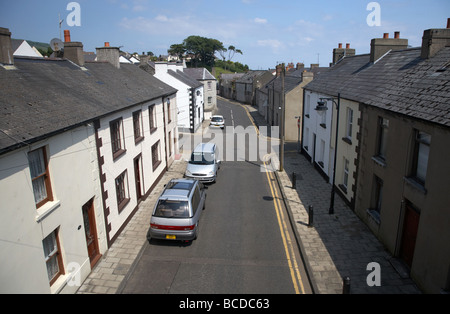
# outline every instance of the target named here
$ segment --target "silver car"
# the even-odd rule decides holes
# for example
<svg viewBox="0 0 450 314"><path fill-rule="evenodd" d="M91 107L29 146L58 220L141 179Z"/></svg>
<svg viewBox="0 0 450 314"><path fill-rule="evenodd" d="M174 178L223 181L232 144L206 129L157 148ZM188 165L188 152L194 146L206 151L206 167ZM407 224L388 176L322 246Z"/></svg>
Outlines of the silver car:
<svg viewBox="0 0 450 314"><path fill-rule="evenodd" d="M218 160L218 150L217 146L213 143L201 143L194 149L188 162L187 168L185 172L185 177L187 178L196 179L206 183L210 183L216 181L218 169L220 168L220 160Z"/></svg>
<svg viewBox="0 0 450 314"><path fill-rule="evenodd" d="M151 218L149 231L147 237L149 241L153 238L158 239L176 240L187 241L191 241L197 238L199 230L199 222L202 212L205 207L206 195L206 189L200 181L189 179L172 179L165 187L156 204Z"/></svg>
<svg viewBox="0 0 450 314"><path fill-rule="evenodd" d="M210 127L215 128L219 128L224 129L225 127L225 120L223 116L219 115L215 115L211 117L210 126Z"/></svg>

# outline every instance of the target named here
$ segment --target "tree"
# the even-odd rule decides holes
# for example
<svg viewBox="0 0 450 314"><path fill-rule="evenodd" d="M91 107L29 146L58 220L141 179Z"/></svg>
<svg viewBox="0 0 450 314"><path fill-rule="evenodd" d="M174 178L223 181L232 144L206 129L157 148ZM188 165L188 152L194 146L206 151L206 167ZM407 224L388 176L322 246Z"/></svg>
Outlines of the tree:
<svg viewBox="0 0 450 314"><path fill-rule="evenodd" d="M235 47L231 45L231 46L228 47L228 51L229 53L228 57L228 61L231 61L237 52L238 53L240 54L243 55L242 51L240 49L236 49Z"/></svg>
<svg viewBox="0 0 450 314"><path fill-rule="evenodd" d="M172 55L178 56L179 60L180 58L181 60L186 52L186 49L184 45L185 44L175 44L171 45L169 50L168 51L169 54Z"/></svg>

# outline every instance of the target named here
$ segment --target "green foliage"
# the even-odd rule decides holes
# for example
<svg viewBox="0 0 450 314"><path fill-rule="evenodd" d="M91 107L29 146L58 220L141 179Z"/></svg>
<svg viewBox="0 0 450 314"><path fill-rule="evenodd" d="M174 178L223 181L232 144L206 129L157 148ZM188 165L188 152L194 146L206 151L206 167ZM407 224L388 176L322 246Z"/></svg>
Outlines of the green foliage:
<svg viewBox="0 0 450 314"><path fill-rule="evenodd" d="M215 65L217 67L223 68L231 73L243 73L248 71L249 69L248 65L244 65L238 62L216 60Z"/></svg>

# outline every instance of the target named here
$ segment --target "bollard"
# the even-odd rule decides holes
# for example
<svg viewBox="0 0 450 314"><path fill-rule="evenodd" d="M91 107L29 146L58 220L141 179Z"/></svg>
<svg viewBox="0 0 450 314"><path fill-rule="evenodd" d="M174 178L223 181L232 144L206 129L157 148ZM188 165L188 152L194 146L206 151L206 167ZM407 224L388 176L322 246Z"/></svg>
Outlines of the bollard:
<svg viewBox="0 0 450 314"><path fill-rule="evenodd" d="M341 293L346 294L350 294L350 279L348 276L343 278L343 292Z"/></svg>
<svg viewBox="0 0 450 314"><path fill-rule="evenodd" d="M297 173L293 172L292 177L292 189L296 189L296 180L297 182L296 178L296 174Z"/></svg>
<svg viewBox="0 0 450 314"><path fill-rule="evenodd" d="M312 227L313 225L313 206L310 205L308 209L309 220L308 223L308 227Z"/></svg>

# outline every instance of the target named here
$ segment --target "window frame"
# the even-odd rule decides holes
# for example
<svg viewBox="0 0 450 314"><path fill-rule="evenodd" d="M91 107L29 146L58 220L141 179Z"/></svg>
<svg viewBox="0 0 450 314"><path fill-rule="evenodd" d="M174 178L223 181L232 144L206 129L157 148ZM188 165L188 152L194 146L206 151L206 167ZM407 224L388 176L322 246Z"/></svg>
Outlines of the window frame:
<svg viewBox="0 0 450 314"><path fill-rule="evenodd" d="M130 200L129 188L128 181L128 177L127 170L124 170L119 176L115 178L115 182L116 196L117 204L119 213L123 210Z"/></svg>
<svg viewBox="0 0 450 314"><path fill-rule="evenodd" d="M153 104L148 107L149 111L149 119L150 133L151 133L155 132L158 128L158 126L156 116L156 104Z"/></svg>
<svg viewBox="0 0 450 314"><path fill-rule="evenodd" d="M33 193L35 201L36 209L38 209L48 202L53 201L53 194L51 184L49 169L49 164L47 156L47 150L45 146L39 148L29 152L27 156L28 157L30 173L32 185L33 186L35 181L39 180L43 178L44 180L44 185L46 192L46 197L40 201L36 201L36 197L35 192L33 187ZM38 160L42 162L45 171L41 173L35 177L33 177L32 168L30 161L30 154L40 152L38 151L42 151L42 155L40 155L40 159L42 156L42 160Z"/></svg>
<svg viewBox="0 0 450 314"><path fill-rule="evenodd" d="M142 117L142 110L138 110L134 112L133 111L132 117L133 115L133 123L134 139L136 144L140 142L144 139L144 131Z"/></svg>
<svg viewBox="0 0 450 314"><path fill-rule="evenodd" d="M377 139L376 156L380 159L384 161L386 161L387 144L387 140L389 132L389 119L384 118L382 117L378 117Z"/></svg>
<svg viewBox="0 0 450 314"><path fill-rule="evenodd" d="M427 172L428 168L430 151L431 143L431 135L423 131L415 129L414 132L414 143L413 156L411 172L411 177L417 182L423 186L425 186ZM421 145L425 145L427 148L426 165L424 171L424 178L418 175L418 169L421 164L419 161L421 156L420 152ZM421 134L424 134L429 140L419 138Z"/></svg>
<svg viewBox="0 0 450 314"><path fill-rule="evenodd" d="M45 263L46 263L47 273L50 285L51 287L60 276L65 274L65 270L64 268L61 250L59 235L59 228L57 228L43 239L42 241ZM49 237L54 235L54 243L51 243L54 247L52 251L46 256L46 241ZM58 271L53 275L49 271L49 262L56 260L58 267ZM51 274L53 277L50 278Z"/></svg>
<svg viewBox="0 0 450 314"><path fill-rule="evenodd" d="M110 122L110 126L111 146L113 156L113 160L117 159L120 156L126 152L125 143L124 139L125 139L124 135L123 118L121 117Z"/></svg>
<svg viewBox="0 0 450 314"><path fill-rule="evenodd" d="M157 169L160 164L162 163L161 159L160 146L160 141L159 139L156 143L151 146L152 163L153 171ZM156 154L156 158L155 156Z"/></svg>

